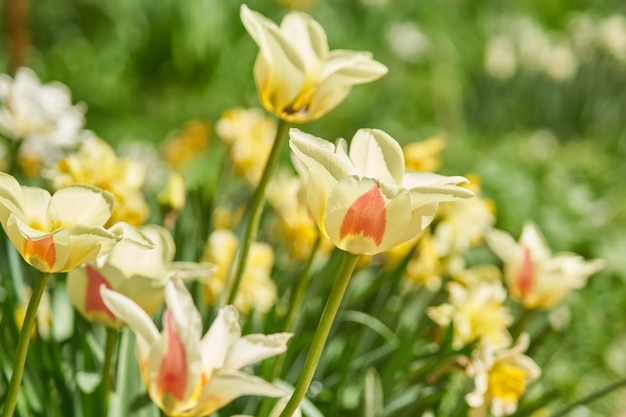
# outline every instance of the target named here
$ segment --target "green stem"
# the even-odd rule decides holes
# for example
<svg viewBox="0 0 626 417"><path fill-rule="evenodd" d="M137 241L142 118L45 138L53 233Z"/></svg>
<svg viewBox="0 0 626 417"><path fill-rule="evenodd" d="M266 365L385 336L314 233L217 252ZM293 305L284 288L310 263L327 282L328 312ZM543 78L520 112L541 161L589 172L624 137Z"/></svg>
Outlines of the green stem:
<svg viewBox="0 0 626 417"><path fill-rule="evenodd" d="M609 385L604 388L597 391L568 406L563 409L552 415L552 417L559 417L564 416L568 414L577 407L590 403L604 396L621 387L626 386L626 378L615 382Z"/></svg>
<svg viewBox="0 0 626 417"><path fill-rule="evenodd" d="M113 328L107 328L106 339L105 354L102 372L101 384L102 396L102 415L106 417L108 410L111 389L112 373L111 367L114 351L116 346L119 333L117 329Z"/></svg>
<svg viewBox="0 0 626 417"><path fill-rule="evenodd" d="M13 363L13 371L8 390L2 417L8 417L12 416L15 408L23 374L26 357L33 327L35 323L36 315L39 304L50 274L48 273L38 272L33 285L32 292L20 333Z"/></svg>
<svg viewBox="0 0 626 417"><path fill-rule="evenodd" d="M295 412L307 391L310 385L312 380L328 336L338 310L351 278L353 271L358 259L358 255L353 255L344 251L342 262L316 331L308 354L299 379L292 395L285 408L282 412L279 417L291 417Z"/></svg>
<svg viewBox="0 0 626 417"><path fill-rule="evenodd" d="M514 341L520 336L522 332L526 330L530 321L531 317L535 311L524 307L517 322L512 327L510 332Z"/></svg>
<svg viewBox="0 0 626 417"><path fill-rule="evenodd" d="M245 268L250 248L256 236L264 206L266 189L274 171L277 165L281 149L286 137L288 123L280 119L276 131L276 136L262 175L253 197L243 240L240 247L238 260L234 278L229 291L226 304L234 304L238 290ZM227 290L230 287L226 285Z"/></svg>

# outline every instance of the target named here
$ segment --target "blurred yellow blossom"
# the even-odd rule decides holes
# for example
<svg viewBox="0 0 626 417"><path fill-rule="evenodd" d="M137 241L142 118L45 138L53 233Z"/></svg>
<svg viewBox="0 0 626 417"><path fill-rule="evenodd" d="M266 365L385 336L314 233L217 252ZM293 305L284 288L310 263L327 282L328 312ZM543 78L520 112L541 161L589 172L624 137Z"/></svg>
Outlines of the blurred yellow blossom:
<svg viewBox="0 0 626 417"><path fill-rule="evenodd" d="M513 317L504 305L506 298L506 291L500 282L480 282L469 287L465 287L457 282L448 282L447 287L449 294L449 302L438 306L429 308L427 312L429 317L441 326L446 327L453 324L453 347L458 349L474 341L480 340L496 348L508 346L510 342L510 337L507 328L513 321Z"/></svg>
<svg viewBox="0 0 626 417"><path fill-rule="evenodd" d="M446 141L444 137L440 136L434 136L430 138L422 141L410 143L402 147L405 160L405 166L408 171L420 171L435 172L441 165L441 153L446 145Z"/></svg>
<svg viewBox="0 0 626 417"><path fill-rule="evenodd" d="M467 373L474 378L475 385L473 391L466 396L466 400L472 409L469 417L486 417L490 413L497 417L509 415L515 412L517 408L517 403L526 390L527 384L539 378L541 371L532 359L522 353L528 348L529 338L527 334L522 334L518 340L515 346L506 349L496 348L487 343L483 344L474 352L472 360L467 369Z"/></svg>
<svg viewBox="0 0 626 417"><path fill-rule="evenodd" d="M49 340L52 332L52 320L53 318L49 292L43 291L36 315L36 326L33 327L31 337L35 337L37 334L44 340ZM32 292L31 287L24 285L21 289L20 305L15 309L14 314L15 322L19 330L21 330L25 317L27 306L30 301Z"/></svg>
<svg viewBox="0 0 626 417"><path fill-rule="evenodd" d="M518 243L512 236L501 230L492 230L487 236L487 244L504 263L504 272L507 285L512 298L519 301L528 309L550 309L562 301L571 290L585 287L588 277L604 268L605 262L600 259L587 260L576 254L566 252L553 254L535 223L526 222Z"/></svg>
<svg viewBox="0 0 626 417"><path fill-rule="evenodd" d="M225 112L217 123L216 128L217 133L227 146L230 158L237 174L242 176L253 185L258 184L262 174L276 134L276 124L275 120L265 116L261 109L255 108L247 109L235 108Z"/></svg>
<svg viewBox="0 0 626 417"><path fill-rule="evenodd" d="M148 207L145 201L141 189L146 174L144 165L132 159L119 159L111 146L101 139L93 136L84 141L78 151L59 160L56 165L46 172L46 177L50 179L55 190L73 184L83 184L95 186L112 193L115 198L115 203L111 217L108 224L123 221L136 226L144 222L148 214Z"/></svg>
<svg viewBox="0 0 626 417"><path fill-rule="evenodd" d="M274 262L274 254L272 248L264 243L254 242L251 247L241 282L234 305L244 314L248 314L252 308L263 313L269 310L274 303L277 295L276 285L270 277ZM209 236L203 259L203 261L216 265L217 269L214 275L205 281L206 285L205 295L209 303L217 299L224 290L225 280L229 273L233 275L234 271L230 270L238 245L237 238L233 232L225 229L215 231Z"/></svg>
<svg viewBox="0 0 626 417"><path fill-rule="evenodd" d="M240 16L246 29L260 49L254 67L254 76L260 101L267 110L288 122L302 123L318 119L343 101L349 93L353 85L371 82L387 74L387 68L371 58L371 53L342 50L329 50L326 34L320 24L303 12L291 12L284 17L280 26L242 4Z"/></svg>
<svg viewBox="0 0 626 417"><path fill-rule="evenodd" d="M170 137L164 142L161 148L161 152L164 158L173 168L180 169L193 159L203 154L209 149L210 129L206 123L198 120L190 120L184 126L181 132Z"/></svg>
<svg viewBox="0 0 626 417"><path fill-rule="evenodd" d="M428 229L420 235L415 252L408 263L404 274L404 278L412 283L424 286L431 290L436 290L441 286L442 266L440 258L437 249L435 237L430 233L430 229Z"/></svg>

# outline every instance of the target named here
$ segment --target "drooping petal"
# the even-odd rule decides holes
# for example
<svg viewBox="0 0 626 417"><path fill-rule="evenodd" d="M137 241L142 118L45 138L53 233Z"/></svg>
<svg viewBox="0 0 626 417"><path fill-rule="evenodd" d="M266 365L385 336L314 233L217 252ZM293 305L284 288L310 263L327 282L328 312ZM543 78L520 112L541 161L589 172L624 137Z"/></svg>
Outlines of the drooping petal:
<svg viewBox="0 0 626 417"><path fill-rule="evenodd" d="M159 338L159 332L149 316L133 301L129 298L114 291L102 287L100 291L105 304L115 316L128 325L134 333L136 337L140 361L145 361L149 355L150 350L152 346Z"/></svg>
<svg viewBox="0 0 626 417"><path fill-rule="evenodd" d="M290 140L289 145L292 150L300 160L326 184L330 187L340 179L346 176L354 173L354 166L346 164L343 158L339 158L335 153L335 146L331 143L325 140L303 132L297 129L293 128L289 130Z"/></svg>
<svg viewBox="0 0 626 417"><path fill-rule="evenodd" d="M260 378L243 373L234 371L235 372L220 373L212 378L205 386L201 394L196 407L184 414L189 416L208 415L214 412L239 397L249 395L257 395L271 397L280 397L286 394L284 390L269 383Z"/></svg>
<svg viewBox="0 0 626 417"><path fill-rule="evenodd" d="M152 241L138 229L131 225L125 222L118 222L113 225L107 229L108 232L117 235L119 239L148 249L153 249L154 245Z"/></svg>
<svg viewBox="0 0 626 417"><path fill-rule="evenodd" d="M71 270L79 265L93 261L97 258L111 251L120 239L119 235L113 234L100 227L91 227L78 224L65 229L69 236L69 250L68 257L61 271L63 272Z"/></svg>
<svg viewBox="0 0 626 417"><path fill-rule="evenodd" d="M218 315L201 341L201 349L203 353L202 360L203 368L207 369L218 369L223 367L227 357L230 348L241 336L241 328L239 322L239 314L232 304L219 309Z"/></svg>
<svg viewBox="0 0 626 417"><path fill-rule="evenodd" d="M412 189L416 187L432 187L449 185L453 185L470 182L465 177L459 176L445 176L438 174L428 172L414 171L406 171L402 180L402 186L408 189Z"/></svg>
<svg viewBox="0 0 626 417"><path fill-rule="evenodd" d="M350 147L350 158L354 163L357 175L369 178L377 179L384 183L397 185L401 185L404 172L404 158L401 146L393 138L383 131L376 129L359 129L353 137Z"/></svg>
<svg viewBox="0 0 626 417"><path fill-rule="evenodd" d="M262 360L285 352L287 348L287 342L292 337L292 333L279 333L270 335L256 334L247 335L239 339L233 344L228 352L222 371L234 371Z"/></svg>
<svg viewBox="0 0 626 417"><path fill-rule="evenodd" d="M111 193L89 186L76 185L59 189L51 198L48 210L48 222L59 225L56 227L68 227L78 223L87 226L103 226L110 217L113 209L114 202L114 198Z"/></svg>

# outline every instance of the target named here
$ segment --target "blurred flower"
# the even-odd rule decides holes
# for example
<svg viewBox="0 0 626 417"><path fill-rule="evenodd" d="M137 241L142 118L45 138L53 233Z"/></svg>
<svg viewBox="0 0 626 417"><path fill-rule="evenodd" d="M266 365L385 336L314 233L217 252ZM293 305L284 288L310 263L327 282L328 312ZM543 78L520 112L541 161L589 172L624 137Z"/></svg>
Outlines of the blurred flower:
<svg viewBox="0 0 626 417"><path fill-rule="evenodd" d="M31 337L34 337L37 333L44 340L49 340L51 335L52 325L52 312L49 293L44 291L39 303L36 315L36 327L33 327ZM32 291L30 287L25 284L20 291L20 305L16 309L14 313L16 323L19 330L21 330L23 325L27 308L31 298Z"/></svg>
<svg viewBox="0 0 626 417"><path fill-rule="evenodd" d="M496 230L491 231L486 237L486 242L492 250L504 263L505 279L512 298L518 300L528 309L540 309L547 310L560 303L571 290L584 287L589 276L603 269L605 262L599 259L586 261L581 256L570 253L560 253L552 254L538 228L531 222L526 222L518 244L507 232Z"/></svg>
<svg viewBox="0 0 626 417"><path fill-rule="evenodd" d="M517 66L517 56L514 43L506 36L502 35L497 35L489 39L485 48L484 63L486 72L491 76L498 79L505 80L511 78L515 73Z"/></svg>
<svg viewBox="0 0 626 417"><path fill-rule="evenodd" d="M544 66L544 72L551 78L556 81L566 81L572 79L577 73L579 64L576 56L568 40L563 39L561 40L552 42L549 53L547 54Z"/></svg>
<svg viewBox="0 0 626 417"><path fill-rule="evenodd" d="M234 303L238 310L247 315L253 307L260 312L265 313L273 305L277 296L275 283L271 280L270 276L274 263L274 256L272 248L266 244L253 241L247 261L244 274ZM209 237L203 260L217 266L217 270L214 275L205 281L207 285L205 293L209 302L214 301L224 290L224 284L229 273L233 275L234 271L230 270L238 245L237 238L231 230L215 230Z"/></svg>
<svg viewBox="0 0 626 417"><path fill-rule="evenodd" d="M82 129L84 122L85 105L81 103L75 106L71 105L71 93L65 85L57 82L42 85L36 74L31 69L22 67L17 70L14 79L5 74L0 74L0 133L14 140L32 140L45 142L56 147L65 147L77 144L82 138Z"/></svg>
<svg viewBox="0 0 626 417"><path fill-rule="evenodd" d="M115 204L109 224L122 221L135 225L141 225L147 217L148 211L141 189L146 174L144 165L131 159L119 159L112 148L104 141L94 136L84 141L78 151L59 160L56 165L46 172L45 176L51 180L52 186L56 189L74 184L83 184L92 185L112 193L115 198Z"/></svg>
<svg viewBox="0 0 626 417"><path fill-rule="evenodd" d="M157 200L163 214L163 223L167 228L172 229L175 227L175 222L179 212L183 209L186 201L186 191L183 176L178 172L172 171L164 188L158 193Z"/></svg>
<svg viewBox="0 0 626 417"><path fill-rule="evenodd" d="M149 315L153 314L164 304L164 286L172 275L182 279L193 279L208 276L215 268L208 264L201 264L190 262L174 262L175 244L169 231L161 226L147 225L138 229L154 244L154 248L146 248L122 241L116 245L110 253L69 272L67 279L67 287L71 302L83 316L89 320L109 327L118 327L123 324L105 305L100 295L100 287L104 286L130 298Z"/></svg>
<svg viewBox="0 0 626 417"><path fill-rule="evenodd" d="M209 143L210 133L209 126L203 122L198 120L191 120L186 123L181 132L168 138L163 144L161 148L163 157L173 168L180 169L187 164L193 159L207 152Z"/></svg>
<svg viewBox="0 0 626 417"><path fill-rule="evenodd" d="M495 220L493 202L480 197L481 192L478 177L474 175L468 176L471 182L465 186L475 194L475 198L452 203L446 202L441 204L438 215L441 219L435 230L435 234L439 255L443 257L459 255L467 249L480 243L488 231L493 227Z"/></svg>
<svg viewBox="0 0 626 417"><path fill-rule="evenodd" d="M256 108L248 109L235 108L225 112L216 125L216 131L228 147L230 158L237 174L244 176L252 185L258 184L266 164L276 133L276 121L265 116L261 110Z"/></svg>
<svg viewBox="0 0 626 417"><path fill-rule="evenodd" d="M496 348L506 347L510 342L510 337L507 328L512 322L513 318L504 304L506 297L506 291L500 282L480 282L467 288L456 282L448 282L447 287L450 296L449 302L436 307L432 307L427 310L428 316L439 325L445 327L453 325L453 340L452 344L455 349L459 349L469 343L480 340Z"/></svg>
<svg viewBox="0 0 626 417"><path fill-rule="evenodd" d="M438 203L471 197L472 192L452 184L468 181L462 177L446 177L430 173L404 171L404 159L400 145L384 131L373 129L360 129L352 139L349 154L345 140L339 139L336 146L327 141L292 128L290 145L295 154L309 170L307 184L307 198L309 207L322 233L341 249L356 254L377 254L413 238L431 222L437 210Z"/></svg>
<svg viewBox="0 0 626 417"><path fill-rule="evenodd" d="M489 411L495 416L499 417L512 414L516 411L519 398L525 393L527 384L539 378L541 371L532 359L522 353L528 348L529 338L527 334L522 334L514 347L506 349L499 349L486 343L481 345L474 353L472 362L467 370L468 374L474 378L475 386L473 391L466 396L466 400L469 406L473 408L470 412L470 417L481 417L489 415Z"/></svg>
<svg viewBox="0 0 626 417"><path fill-rule="evenodd" d="M599 22L598 29L598 36L600 44L610 53L618 59L622 61L626 61L626 17L620 14L615 14Z"/></svg>
<svg viewBox="0 0 626 417"><path fill-rule="evenodd" d="M239 369L269 357L285 352L287 342L291 335L286 333L268 335L254 334L242 337L237 312L232 306L223 307L205 335L201 337L202 327L201 317L188 290L180 280L175 279L168 282L165 289L166 310L163 316L163 329L160 333L147 314L135 302L120 294L102 287L102 296L107 307L133 330L136 336L136 354L145 385L151 398L160 409L170 416L185 417L209 415L238 397L246 395L259 395L277 397L285 395L283 390L261 379L239 371Z"/></svg>
<svg viewBox="0 0 626 417"><path fill-rule="evenodd" d="M431 43L429 39L414 22L406 22L393 22L390 27L387 33L387 41L394 54L404 61L413 62L417 62L422 58L429 48Z"/></svg>
<svg viewBox="0 0 626 417"><path fill-rule="evenodd" d="M312 217L306 204L305 187L301 178L283 170L275 176L269 188L268 201L277 213L277 225L275 235L286 245L290 259L303 260L308 258L319 235L319 231Z"/></svg>
<svg viewBox="0 0 626 417"><path fill-rule="evenodd" d="M440 136L434 136L425 140L416 142L411 142L403 147L403 153L405 160L405 166L407 171L419 171L434 172L441 166L441 151L446 147L446 139Z"/></svg>
<svg viewBox="0 0 626 417"><path fill-rule="evenodd" d="M430 233L430 229L426 229L422 234L418 241L416 250L413 257L409 260L404 273L404 278L410 282L417 284L422 285L431 290L436 290L441 287L442 266L440 257L437 251L437 243L435 237Z"/></svg>
<svg viewBox="0 0 626 417"><path fill-rule="evenodd" d="M113 198L111 194L89 186L72 186L60 189L53 195L41 188L22 186L11 176L0 172L0 221L7 235L26 262L43 272L66 272L107 253L125 236L145 245L150 244L130 226L119 223L108 229L102 227L112 214Z"/></svg>
<svg viewBox="0 0 626 417"><path fill-rule="evenodd" d="M322 27L308 15L300 12L292 12L285 16L280 27L262 15L249 9L245 4L241 6L241 19L247 31L260 48L254 67L254 75L260 100L265 108L285 121L302 123L320 118L339 104L349 93L353 85L371 82L386 74L387 68L371 58L371 53L342 50L329 51L326 35Z"/></svg>

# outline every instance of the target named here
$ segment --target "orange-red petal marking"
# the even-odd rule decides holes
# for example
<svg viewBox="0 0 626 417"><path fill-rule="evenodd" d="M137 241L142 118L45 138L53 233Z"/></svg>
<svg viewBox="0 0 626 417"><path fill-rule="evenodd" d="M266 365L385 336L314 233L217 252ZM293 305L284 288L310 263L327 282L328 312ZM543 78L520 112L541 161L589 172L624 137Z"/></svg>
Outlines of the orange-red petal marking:
<svg viewBox="0 0 626 417"><path fill-rule="evenodd" d="M377 184L369 190L369 191L357 198L347 211L342 222L340 230L340 239L344 239L346 236L351 235L355 236L360 235L364 237L373 239L377 246L381 244L385 232L386 224L386 213L385 202L378 184Z"/></svg>
<svg viewBox="0 0 626 417"><path fill-rule="evenodd" d="M165 329L167 336L167 348L159 369L156 383L161 396L165 393L171 393L179 402L184 399L188 377L188 368L186 358L186 352L173 323L172 313L168 311L165 315Z"/></svg>
<svg viewBox="0 0 626 417"><path fill-rule="evenodd" d="M34 258L38 259L47 265L50 270L52 270L56 262L56 252L54 244L54 236L47 236L49 237L35 240L26 237L23 243L22 253L27 261L32 264Z"/></svg>
<svg viewBox="0 0 626 417"><path fill-rule="evenodd" d="M88 264L86 264L85 269L87 276L87 282L85 306L85 312L88 314L94 312L105 313L111 320L116 320L116 317L103 302L100 292L100 288L103 284L108 289L112 288L108 281L104 278L100 272Z"/></svg>
<svg viewBox="0 0 626 417"><path fill-rule="evenodd" d="M532 288L534 279L534 267L529 249L525 247L521 248L523 250L521 263L517 279L517 287L521 295L524 295L530 292Z"/></svg>

